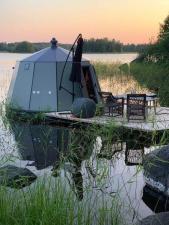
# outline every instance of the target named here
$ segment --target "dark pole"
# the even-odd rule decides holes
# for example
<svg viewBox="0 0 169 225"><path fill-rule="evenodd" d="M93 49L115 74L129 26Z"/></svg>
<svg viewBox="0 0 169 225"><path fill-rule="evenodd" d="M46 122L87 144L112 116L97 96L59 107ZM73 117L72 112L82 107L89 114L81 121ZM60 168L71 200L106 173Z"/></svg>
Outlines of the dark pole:
<svg viewBox="0 0 169 225"><path fill-rule="evenodd" d="M72 99L72 104L74 100L74 94L75 96L74 89L74 80L73 82L73 90ZM74 56L74 47L72 50L72 60Z"/></svg>
<svg viewBox="0 0 169 225"><path fill-rule="evenodd" d="M79 34L75 40L71 48L67 57L63 68L61 77L60 81L59 90L63 89L62 88L62 82L64 73L68 59L70 55L71 51L73 51L74 47L76 43L79 38L80 36L81 38L81 34Z"/></svg>

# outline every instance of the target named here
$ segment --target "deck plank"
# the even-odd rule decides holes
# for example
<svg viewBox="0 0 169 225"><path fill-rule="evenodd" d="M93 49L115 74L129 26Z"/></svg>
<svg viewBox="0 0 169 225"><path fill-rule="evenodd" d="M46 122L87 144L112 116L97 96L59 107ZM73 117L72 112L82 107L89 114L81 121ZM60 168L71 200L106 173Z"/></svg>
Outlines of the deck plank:
<svg viewBox="0 0 169 225"><path fill-rule="evenodd" d="M70 113L60 113L56 112L52 113L46 113L46 116L55 120L59 119L61 120L65 120L71 122L79 122L89 124L106 125L112 123L116 126L121 126L132 129L136 130L152 132L155 131L162 131L169 130L169 108L163 107L158 107L157 110L157 114L155 115L153 110L149 110L148 115L146 121L129 121L129 123L124 115L123 119L122 117L114 117L102 116L98 117L98 116L91 118L84 119L75 117Z"/></svg>

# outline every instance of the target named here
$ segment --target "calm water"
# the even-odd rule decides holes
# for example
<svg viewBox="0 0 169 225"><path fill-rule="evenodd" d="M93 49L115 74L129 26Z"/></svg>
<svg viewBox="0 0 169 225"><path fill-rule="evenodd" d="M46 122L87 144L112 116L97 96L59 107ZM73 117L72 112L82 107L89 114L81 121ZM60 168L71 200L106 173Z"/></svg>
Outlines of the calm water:
<svg viewBox="0 0 169 225"><path fill-rule="evenodd" d="M138 53L122 53L120 54L117 53L113 54L84 54L84 58L86 58L92 61L109 62L116 62L125 63L129 63L133 60L138 56Z"/></svg>
<svg viewBox="0 0 169 225"><path fill-rule="evenodd" d="M88 59L92 61L110 62L115 62L128 63L135 59L136 58L138 54L136 53L121 54L123 53L119 54L83 54L84 58ZM11 53L0 53L0 71L5 70L3 69L8 69L8 70L12 69L12 66L14 66L16 61L17 61L29 56L31 54L27 54Z"/></svg>
<svg viewBox="0 0 169 225"><path fill-rule="evenodd" d="M5 126L1 117L0 122L0 166L10 164L27 168L37 175L38 179L30 185L33 186L45 173L54 180L59 178L66 184L69 189L73 191L77 201L88 201L89 197L96 211L98 206L102 204L103 200L107 202L113 201L115 196L118 195L118 200L121 205L120 211L125 219L125 223L130 225L139 219L143 218L153 213L153 207L148 207L146 203L151 201L152 197L146 190L141 166L143 155L150 151L152 146L141 138L140 141L138 138L118 135L112 136L112 141L107 142L107 136L89 135L88 130L81 130L58 127L47 125L33 125L22 122L23 123L16 122L10 124L10 129ZM27 55L19 54L0 53L0 76L4 82L0 86L1 96L4 96L8 87L12 71L12 66L15 66L15 61L23 58ZM130 61L133 56L124 54L114 55L94 55L87 55L93 60L104 59L102 60L110 59L110 61L115 61L120 59L124 62Z"/></svg>

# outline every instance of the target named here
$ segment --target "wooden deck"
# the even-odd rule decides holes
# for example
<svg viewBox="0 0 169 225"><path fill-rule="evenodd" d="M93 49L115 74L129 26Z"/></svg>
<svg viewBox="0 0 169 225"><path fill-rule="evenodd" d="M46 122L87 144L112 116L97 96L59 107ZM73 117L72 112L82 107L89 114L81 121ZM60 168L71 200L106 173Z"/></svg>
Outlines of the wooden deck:
<svg viewBox="0 0 169 225"><path fill-rule="evenodd" d="M62 121L66 121L71 123L76 122L88 124L106 125L112 123L117 126L121 126L126 128L130 128L130 129L143 131L147 132L162 131L169 130L169 108L163 107L159 107L156 109L156 113L155 115L154 110L150 110L149 108L148 115L146 121L138 120L139 121L134 120L128 122L125 116L123 117L117 117L99 116L91 118L85 119L78 118L74 117L71 113L57 113L59 112L51 113L46 113L46 117L51 119L55 121L60 120Z"/></svg>

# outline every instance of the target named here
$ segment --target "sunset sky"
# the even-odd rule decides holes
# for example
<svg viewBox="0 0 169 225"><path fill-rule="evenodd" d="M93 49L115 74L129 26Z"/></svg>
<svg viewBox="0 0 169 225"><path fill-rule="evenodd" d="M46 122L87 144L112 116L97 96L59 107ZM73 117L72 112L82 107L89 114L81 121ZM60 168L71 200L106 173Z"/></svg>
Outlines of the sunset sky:
<svg viewBox="0 0 169 225"><path fill-rule="evenodd" d="M148 42L156 37L159 30L159 24L162 23L165 18L169 13L169 0L0 0L0 31L1 29L0 41L12 42L25 40L33 42L49 41L53 36L57 38L60 43L72 43L78 34L78 33L82 33L85 38L92 38L90 37L99 38L107 37L110 39L114 38L124 43L144 43Z"/></svg>

